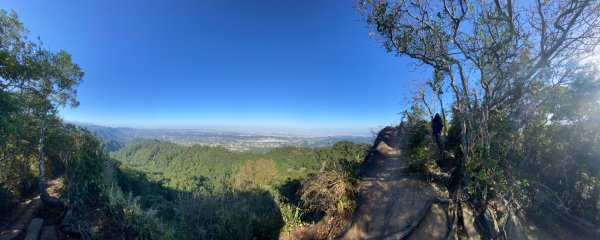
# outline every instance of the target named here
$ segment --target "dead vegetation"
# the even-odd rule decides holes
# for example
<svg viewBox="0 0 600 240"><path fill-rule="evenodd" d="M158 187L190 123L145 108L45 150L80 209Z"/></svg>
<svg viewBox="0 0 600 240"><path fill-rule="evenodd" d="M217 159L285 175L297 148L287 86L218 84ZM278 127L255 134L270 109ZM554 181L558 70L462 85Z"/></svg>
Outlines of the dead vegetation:
<svg viewBox="0 0 600 240"><path fill-rule="evenodd" d="M302 204L308 211L314 215L323 215L320 223L315 226L310 235L315 238L322 239L331 239L338 234L342 224L347 217L351 215L356 207L357 187L357 180L348 167L336 162L333 162L325 168L323 172L310 176L306 180L302 182L299 192Z"/></svg>

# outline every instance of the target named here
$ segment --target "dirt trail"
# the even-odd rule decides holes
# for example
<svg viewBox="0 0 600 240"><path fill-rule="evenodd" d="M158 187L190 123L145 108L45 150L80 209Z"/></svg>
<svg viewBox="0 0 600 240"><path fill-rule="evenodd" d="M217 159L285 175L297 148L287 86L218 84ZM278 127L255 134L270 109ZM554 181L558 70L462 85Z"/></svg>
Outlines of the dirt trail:
<svg viewBox="0 0 600 240"><path fill-rule="evenodd" d="M0 226L0 240L18 239L23 236L32 218L34 218L38 210L41 205L41 201L39 195L34 196L34 197L27 199L22 202L7 216L3 216L0 220L2 224ZM51 196L58 197L60 191L64 184L64 178L57 178L47 182L47 188L48 192Z"/></svg>
<svg viewBox="0 0 600 240"><path fill-rule="evenodd" d="M359 194L357 210L346 225L345 229L339 237L341 239L382 239L402 230L412 221L430 198L435 197L448 197L446 193L423 180L407 175L404 170L405 165L400 155L400 150L396 146L396 129L389 127L382 130L375 143L375 147L365 161L362 178L359 184ZM434 204L423 222L410 236L409 239L441 239L446 235L448 227L448 217L446 213L447 206Z"/></svg>

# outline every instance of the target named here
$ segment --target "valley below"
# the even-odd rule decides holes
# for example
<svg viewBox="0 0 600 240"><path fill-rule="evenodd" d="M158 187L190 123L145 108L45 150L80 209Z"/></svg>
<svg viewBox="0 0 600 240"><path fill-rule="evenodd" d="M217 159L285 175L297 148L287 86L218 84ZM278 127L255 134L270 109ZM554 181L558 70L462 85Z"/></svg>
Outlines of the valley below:
<svg viewBox="0 0 600 240"><path fill-rule="evenodd" d="M252 133L203 129L147 129L125 128L116 128L90 124L78 123L76 124L88 129L106 142L108 151L115 151L123 147L128 143L148 139L152 139L171 142L183 146L190 146L195 145L215 147L222 147L234 151L239 151L261 153L267 152L273 148L284 147L306 147L310 148L319 147L328 147L340 141L345 140L351 141L357 143L372 143L374 136L367 134L314 135L285 133L271 133L267 132L263 133L257 132Z"/></svg>

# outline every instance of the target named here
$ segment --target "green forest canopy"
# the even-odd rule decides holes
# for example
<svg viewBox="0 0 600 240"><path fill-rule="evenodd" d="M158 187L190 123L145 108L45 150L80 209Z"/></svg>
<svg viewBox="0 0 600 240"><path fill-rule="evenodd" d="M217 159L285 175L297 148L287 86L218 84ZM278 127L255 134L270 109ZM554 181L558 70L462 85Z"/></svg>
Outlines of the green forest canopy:
<svg viewBox="0 0 600 240"><path fill-rule="evenodd" d="M151 180L162 184L167 187L177 190L189 191L204 187L214 188L223 185L235 185L239 187L246 184L264 186L296 179L321 170L327 161L335 161L346 160L354 162L361 162L370 148L369 144L359 144L348 141L340 141L331 147L323 148L283 147L273 149L266 153L235 152L221 147L214 147L195 145L187 147L168 142L163 142L155 140L146 140L141 142L128 145L111 156L120 161L127 167L146 173Z"/></svg>

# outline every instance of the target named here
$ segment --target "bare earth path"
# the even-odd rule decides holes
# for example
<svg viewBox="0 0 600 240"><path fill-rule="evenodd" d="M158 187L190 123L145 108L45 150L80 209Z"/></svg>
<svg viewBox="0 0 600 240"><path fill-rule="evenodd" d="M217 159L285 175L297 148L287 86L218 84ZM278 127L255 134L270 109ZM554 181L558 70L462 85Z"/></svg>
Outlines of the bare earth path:
<svg viewBox="0 0 600 240"><path fill-rule="evenodd" d="M405 166L404 162L400 156L400 150L389 146L395 146L396 128L385 128L379 135L375 150L368 156L365 162L363 176L359 184L359 195L357 209L346 225L345 229L339 237L341 239L382 239L402 230L414 219L419 211L425 207L427 201L433 197L447 197L447 194L426 181L409 176L404 170ZM448 217L446 213L447 206L434 204L422 224L410 235L409 239L441 239L446 235L448 227Z"/></svg>
<svg viewBox="0 0 600 240"><path fill-rule="evenodd" d="M0 240L19 239L23 237L26 230L32 219L37 213L37 211L41 204L41 201L39 195L34 196L34 197L27 199L19 204L12 212L5 216L2 216L0 228ZM48 193L52 196L57 196L59 191L64 185L63 178L57 178L47 182Z"/></svg>

